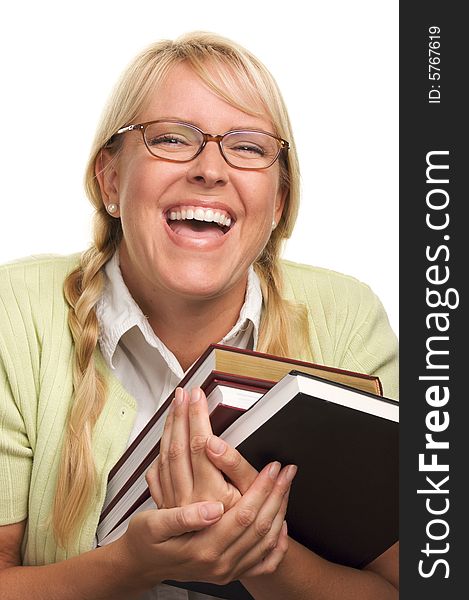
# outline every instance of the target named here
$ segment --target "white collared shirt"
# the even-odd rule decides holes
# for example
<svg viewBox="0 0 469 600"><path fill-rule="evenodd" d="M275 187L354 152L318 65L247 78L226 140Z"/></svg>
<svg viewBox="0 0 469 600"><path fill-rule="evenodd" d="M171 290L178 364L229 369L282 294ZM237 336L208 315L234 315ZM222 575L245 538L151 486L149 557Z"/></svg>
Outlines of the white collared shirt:
<svg viewBox="0 0 469 600"><path fill-rule="evenodd" d="M100 348L105 361L125 388L137 400L137 414L132 432L128 441L129 446L150 418L175 388L184 376L184 372L176 357L156 335L142 311L132 297L122 277L120 269L118 251L105 266L105 283L103 293L96 307L96 311L100 330L99 339ZM255 349L257 345L259 326L262 307L262 296L259 279L252 266L249 270L245 300L236 323L232 329L219 343L240 348Z"/></svg>

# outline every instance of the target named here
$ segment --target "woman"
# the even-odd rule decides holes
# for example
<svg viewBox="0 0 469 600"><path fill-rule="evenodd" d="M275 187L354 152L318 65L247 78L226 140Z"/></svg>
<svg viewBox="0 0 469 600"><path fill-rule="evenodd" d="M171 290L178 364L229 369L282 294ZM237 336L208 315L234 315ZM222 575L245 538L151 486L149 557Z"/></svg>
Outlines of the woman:
<svg viewBox="0 0 469 600"><path fill-rule="evenodd" d="M0 554L2 598L137 598L166 579L226 582L239 577L255 598L397 598L397 551L395 547L361 571L329 563L288 538L284 517L295 466L267 465L259 474L231 448L219 448L210 433L204 397L196 389L189 398L179 390L163 439L162 458L147 475L152 494L163 509L137 514L121 539L100 549L93 544L109 471L148 418L210 342L220 342L376 374L381 378L386 395L396 395L396 343L381 305L369 289L352 278L279 260L282 241L290 236L298 208L298 167L286 110L272 77L255 57L232 42L210 34L190 34L172 42L159 42L140 55L125 73L106 110L93 147L87 173L87 190L96 210L93 246L83 256L31 259L1 268L0 360L2 439L0 450L1 503ZM182 592L160 586L151 597L175 597Z"/></svg>

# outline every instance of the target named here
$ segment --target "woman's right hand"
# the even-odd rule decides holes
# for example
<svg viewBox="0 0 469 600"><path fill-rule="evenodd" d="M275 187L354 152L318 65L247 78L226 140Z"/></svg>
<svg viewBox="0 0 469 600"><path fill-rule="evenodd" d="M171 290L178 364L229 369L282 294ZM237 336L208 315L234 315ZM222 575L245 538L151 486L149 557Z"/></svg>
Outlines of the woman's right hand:
<svg viewBox="0 0 469 600"><path fill-rule="evenodd" d="M279 463L274 462L269 464L261 471L241 498L223 514L223 504L214 502L199 502L180 507L142 512L131 520L127 532L115 543L120 563L128 570L129 575L137 578L149 588L164 580L199 581L223 584L236 579L258 567L277 545L279 538L286 540L286 527L284 520L287 498L294 470L286 468L281 471ZM209 509L209 516L204 515L204 509Z"/></svg>

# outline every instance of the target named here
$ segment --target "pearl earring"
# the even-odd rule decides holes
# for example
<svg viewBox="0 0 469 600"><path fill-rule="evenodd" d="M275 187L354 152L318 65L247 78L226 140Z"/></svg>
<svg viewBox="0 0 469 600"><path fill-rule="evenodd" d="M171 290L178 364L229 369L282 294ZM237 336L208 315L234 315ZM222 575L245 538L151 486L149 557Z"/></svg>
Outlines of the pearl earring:
<svg viewBox="0 0 469 600"><path fill-rule="evenodd" d="M112 214L116 213L118 209L118 205L115 203L111 203L107 205L107 209L108 213Z"/></svg>
<svg viewBox="0 0 469 600"><path fill-rule="evenodd" d="M272 230L274 230L276 228L277 224L275 220L273 220L272 223Z"/></svg>

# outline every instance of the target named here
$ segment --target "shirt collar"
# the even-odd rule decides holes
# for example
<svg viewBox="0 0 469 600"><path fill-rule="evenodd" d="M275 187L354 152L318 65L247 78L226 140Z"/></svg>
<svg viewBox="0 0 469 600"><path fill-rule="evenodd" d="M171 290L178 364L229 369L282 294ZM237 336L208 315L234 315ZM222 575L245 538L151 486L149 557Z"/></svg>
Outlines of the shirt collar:
<svg viewBox="0 0 469 600"><path fill-rule="evenodd" d="M117 250L113 256L104 267L105 282L103 292L96 306L96 312L99 325L99 342L102 354L109 366L114 370L113 357L122 336L133 327L138 327L149 345L158 349L165 361L170 365L174 360L174 356L153 331L146 317L131 295L123 279L119 265L119 255ZM262 296L259 278L251 265L249 269L245 300L236 323L229 333L219 343L229 345L229 342L252 323L253 329L254 349L257 345L262 305Z"/></svg>

